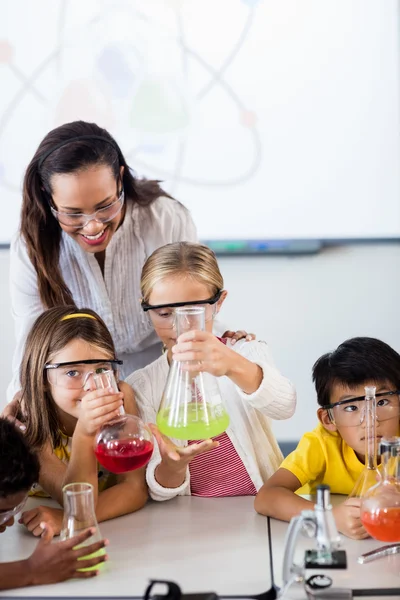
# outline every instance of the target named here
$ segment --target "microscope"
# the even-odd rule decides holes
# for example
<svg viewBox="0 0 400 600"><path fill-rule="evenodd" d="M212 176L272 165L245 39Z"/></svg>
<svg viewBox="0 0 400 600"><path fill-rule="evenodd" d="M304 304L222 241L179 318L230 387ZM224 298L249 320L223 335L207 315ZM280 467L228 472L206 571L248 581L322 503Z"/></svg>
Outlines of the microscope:
<svg viewBox="0 0 400 600"><path fill-rule="evenodd" d="M308 598L331 598L336 600L352 597L350 590L336 588L329 589L333 580L325 575L316 574L306 579L306 570L331 569L347 569L346 551L340 549L340 537L338 533L332 511L332 506L330 500L330 487L326 485L318 485L316 503L313 510L306 510L291 520L286 537L283 570L283 586L278 597L284 598L286 593L293 584L301 584L303 593L305 589ZM298 539L300 535L315 539L317 544L315 549L306 550L302 564L294 564L294 556Z"/></svg>

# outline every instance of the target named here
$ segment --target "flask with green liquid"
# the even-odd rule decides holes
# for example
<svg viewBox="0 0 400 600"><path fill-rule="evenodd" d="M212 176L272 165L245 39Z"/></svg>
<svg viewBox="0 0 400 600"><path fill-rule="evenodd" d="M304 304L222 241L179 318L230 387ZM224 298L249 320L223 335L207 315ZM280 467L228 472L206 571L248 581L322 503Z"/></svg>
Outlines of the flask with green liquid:
<svg viewBox="0 0 400 600"><path fill-rule="evenodd" d="M102 538L95 514L93 491L93 486L88 483L71 483L63 487L63 495L64 513L60 539L62 541L72 538L90 528L95 529L95 533L82 544L79 547L87 546L102 540ZM106 549L103 548L91 554L86 555L77 560L85 560L106 554ZM104 568L104 562L91 567L83 568L77 570L82 571L98 570Z"/></svg>
<svg viewBox="0 0 400 600"><path fill-rule="evenodd" d="M196 372L185 370L186 363L172 359L169 372L156 420L159 430L164 434L170 437L183 440L202 440L218 436L226 430L229 424L229 417L224 406L216 377L208 373L200 371ZM178 337L183 333L191 330L200 331L205 330L205 308L201 306L184 306L175 309L175 325ZM190 364L197 364L192 360Z"/></svg>

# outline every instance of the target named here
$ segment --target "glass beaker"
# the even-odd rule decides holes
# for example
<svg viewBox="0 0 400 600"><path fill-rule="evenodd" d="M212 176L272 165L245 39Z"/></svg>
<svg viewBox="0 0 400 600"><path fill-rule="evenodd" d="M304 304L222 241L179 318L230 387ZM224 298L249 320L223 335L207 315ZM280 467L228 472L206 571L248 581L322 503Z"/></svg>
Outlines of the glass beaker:
<svg viewBox="0 0 400 600"><path fill-rule="evenodd" d="M224 406L219 390L217 379L209 373L185 371L185 364L200 364L196 361L182 362L172 359L167 380L156 419L157 425L160 431L167 436L183 440L201 440L215 437L224 432L229 424L229 417ZM193 330L205 331L205 307L188 306L176 308L175 315L175 324L178 338L182 333Z"/></svg>
<svg viewBox="0 0 400 600"><path fill-rule="evenodd" d="M380 480L380 472L377 465L377 451L376 428L376 387L372 386L365 386L365 406L364 410L365 428L365 466L352 491L348 498L362 498L370 488L376 485Z"/></svg>
<svg viewBox="0 0 400 600"><path fill-rule="evenodd" d="M380 453L382 461L382 466L383 476L381 481L366 492L361 505L361 520L368 533L374 538L380 541L387 542L400 542L400 437L394 437L392 438L383 438L380 443Z"/></svg>
<svg viewBox="0 0 400 600"><path fill-rule="evenodd" d="M95 454L99 463L110 472L118 474L134 470L145 466L149 461L152 455L154 445L151 431L138 416L126 414L124 409L121 405L120 415L113 419L101 428L95 437ZM97 389L112 387L115 392L119 391L113 370L109 370L92 376Z"/></svg>
<svg viewBox="0 0 400 600"><path fill-rule="evenodd" d="M63 504L64 508L63 521L59 540L63 541L74 537L90 528L95 529L95 533L83 543L75 548L87 546L102 540L102 538L97 521L94 507L93 486L88 483L71 483L63 487ZM79 560L83 560L105 555L106 550L102 548L95 552L80 558ZM103 568L104 563L100 563L94 566L78 569L80 571L97 570Z"/></svg>

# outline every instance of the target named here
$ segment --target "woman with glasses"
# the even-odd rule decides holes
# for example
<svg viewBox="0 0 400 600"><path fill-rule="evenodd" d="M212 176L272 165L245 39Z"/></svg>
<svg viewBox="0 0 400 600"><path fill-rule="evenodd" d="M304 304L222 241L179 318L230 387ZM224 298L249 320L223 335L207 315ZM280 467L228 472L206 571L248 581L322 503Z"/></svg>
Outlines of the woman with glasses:
<svg viewBox="0 0 400 600"><path fill-rule="evenodd" d="M119 146L107 131L92 123L77 121L57 127L45 136L27 168L24 180L20 231L12 241L10 279L13 312L17 341L13 362L13 380L8 389L9 401L19 389L18 371L26 337L36 317L47 308L60 305L88 306L100 314L105 321L115 342L118 354L124 361L122 376L150 362L160 354L160 343L151 325L142 316L138 299L140 295L140 272L146 258L160 245L177 240L197 240L196 230L188 210L162 190L156 181L138 179L129 168Z"/></svg>

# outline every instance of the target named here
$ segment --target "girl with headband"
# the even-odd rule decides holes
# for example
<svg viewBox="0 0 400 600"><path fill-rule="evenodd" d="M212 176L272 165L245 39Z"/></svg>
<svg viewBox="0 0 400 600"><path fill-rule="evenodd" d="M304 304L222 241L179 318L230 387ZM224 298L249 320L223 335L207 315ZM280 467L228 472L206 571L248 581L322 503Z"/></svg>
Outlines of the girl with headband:
<svg viewBox="0 0 400 600"><path fill-rule="evenodd" d="M40 463L39 487L33 489L32 494L40 496L50 496L62 504L62 488L65 484L80 481L90 482L93 486L97 520L102 521L138 510L147 502L144 468L117 476L109 473L103 467L99 471L94 449L94 438L100 428L118 414L122 403L127 414L138 414L131 388L123 382L119 382L120 394L110 388L97 390L92 375L110 369L117 373L121 363L116 354L112 338L104 322L94 311L67 306L48 309L37 318L27 338L21 369L21 411L18 416L23 419L26 426L25 438L30 447L37 452ZM42 506L38 506L22 514L20 521L37 537L43 533L42 523L49 524L57 535L60 531L63 513L61 509Z"/></svg>

